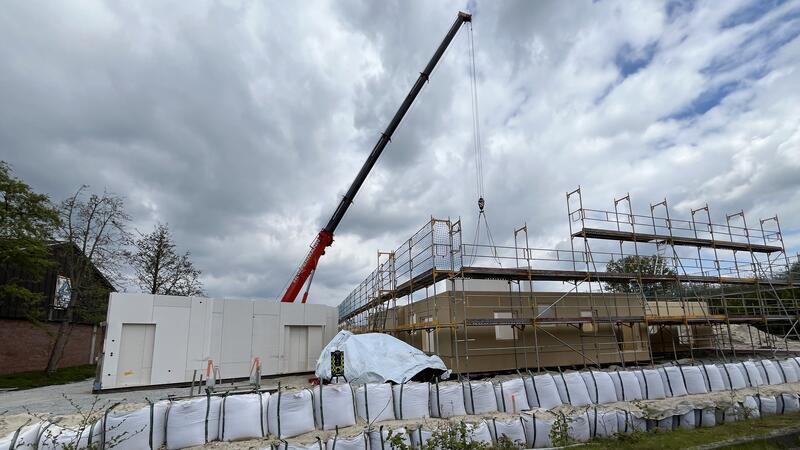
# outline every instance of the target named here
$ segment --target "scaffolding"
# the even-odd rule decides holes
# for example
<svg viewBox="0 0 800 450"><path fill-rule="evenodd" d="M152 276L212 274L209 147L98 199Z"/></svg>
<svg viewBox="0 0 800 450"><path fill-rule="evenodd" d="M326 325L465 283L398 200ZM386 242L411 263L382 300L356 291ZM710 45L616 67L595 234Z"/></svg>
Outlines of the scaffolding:
<svg viewBox="0 0 800 450"><path fill-rule="evenodd" d="M535 369L566 366L593 366L653 363L658 360L714 356L721 359L765 353L800 351L798 292L800 288L798 257L787 255L778 217L758 220L758 228L749 228L743 211L725 215L725 224L713 223L708 205L692 210L689 219L674 219L666 200L650 205L649 214L634 214L629 195L613 200L613 210L585 209L580 188L566 194L569 229L569 248L547 249L530 247L527 224L514 230L513 245L480 245L463 243L461 221L433 218L394 251L378 253L378 266L339 306L340 327L355 332L387 332L427 352L441 355L456 373L484 372L488 369ZM493 282L493 289L485 290L479 283Z"/></svg>

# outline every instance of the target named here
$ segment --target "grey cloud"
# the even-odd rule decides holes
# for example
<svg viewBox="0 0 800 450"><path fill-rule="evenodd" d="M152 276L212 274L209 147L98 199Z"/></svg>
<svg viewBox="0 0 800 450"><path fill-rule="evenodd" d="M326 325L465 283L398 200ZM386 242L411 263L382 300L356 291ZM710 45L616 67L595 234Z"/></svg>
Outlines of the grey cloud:
<svg viewBox="0 0 800 450"><path fill-rule="evenodd" d="M211 295L271 297L278 296L388 121L464 2L347 1L306 4L192 2L173 4L11 2L0 18L0 155L31 185L60 199L83 183L124 194L136 228L147 229L157 220L170 223L181 247L192 251ZM719 30L719 23L747 2L681 7L623 2L480 2L474 8L488 216L497 243L513 243L513 229L527 222L532 246L565 246L568 233L565 192L582 185L587 207L609 209L613 198L629 191L638 212L666 196L680 216L707 200L714 212L743 208L757 217L780 213L790 242L800 246L796 145L799 125L792 105L797 105L798 38L766 30L785 20L792 5L780 7L744 27ZM311 293L317 300L335 304L375 266L375 251L395 248L431 216L463 218L465 241L471 241L477 216L465 34L458 37L362 189L321 264ZM712 86L748 72L756 62L767 70L697 118L663 119ZM621 49L658 48L649 64L624 78L614 62ZM751 65L734 57L742 42L764 51ZM703 67L728 62L724 73L703 73ZM728 61L717 61L714 55L732 55Z"/></svg>

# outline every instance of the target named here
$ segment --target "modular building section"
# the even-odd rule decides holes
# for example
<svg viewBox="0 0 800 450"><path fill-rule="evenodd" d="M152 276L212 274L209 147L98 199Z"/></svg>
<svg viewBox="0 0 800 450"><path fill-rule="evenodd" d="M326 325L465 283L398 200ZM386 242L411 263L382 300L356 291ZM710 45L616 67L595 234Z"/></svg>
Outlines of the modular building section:
<svg viewBox="0 0 800 450"><path fill-rule="evenodd" d="M645 308L639 296L624 294L592 294L553 292L523 292L519 293L480 291L447 292L398 307L396 325L393 310L388 311L385 327L402 340L426 352L439 355L448 367L459 373L489 372L529 368L548 368L605 364L632 363L649 360L650 356L645 319Z"/></svg>
<svg viewBox="0 0 800 450"><path fill-rule="evenodd" d="M111 293L102 362L101 389L191 382L195 373L205 375L209 359L219 370L219 376L224 379L249 377L255 357L259 358L262 365L262 375L270 375L313 371L321 350L337 333L337 313L335 308L326 305L283 303L274 301L189 297L123 293Z"/></svg>

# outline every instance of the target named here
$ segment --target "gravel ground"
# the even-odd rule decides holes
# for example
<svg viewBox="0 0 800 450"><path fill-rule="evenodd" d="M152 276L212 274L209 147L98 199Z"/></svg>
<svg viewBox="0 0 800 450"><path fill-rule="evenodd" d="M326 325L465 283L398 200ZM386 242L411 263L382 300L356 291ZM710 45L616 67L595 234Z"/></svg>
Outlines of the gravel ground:
<svg viewBox="0 0 800 450"><path fill-rule="evenodd" d="M92 379L79 382L24 390L0 392L0 414L7 410L6 415L22 414L30 411L41 414L63 415L76 414L76 409L70 402L74 403L83 409L88 409L97 398L102 403L112 404L119 402L130 404L144 404L148 398L154 400L165 398L170 395L185 396L189 394L189 387L152 388L153 389L103 393L96 395L92 393ZM307 379L314 375L305 374L266 379L261 382L262 388L276 388L279 381L285 386L304 387L308 385Z"/></svg>

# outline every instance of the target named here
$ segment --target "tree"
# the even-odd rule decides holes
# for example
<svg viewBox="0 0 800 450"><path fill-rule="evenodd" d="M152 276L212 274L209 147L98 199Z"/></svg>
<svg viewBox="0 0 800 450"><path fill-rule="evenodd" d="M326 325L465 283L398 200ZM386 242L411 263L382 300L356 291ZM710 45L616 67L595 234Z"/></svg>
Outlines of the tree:
<svg viewBox="0 0 800 450"><path fill-rule="evenodd" d="M58 214L46 195L36 193L25 183L12 175L12 171L7 163L0 161L0 234L0 272L4 275L0 290L0 299L24 303L23 309L30 320L38 319L38 311L42 298L42 294L33 292L25 286L29 284L39 282L52 264L49 258L48 244L59 221Z"/></svg>
<svg viewBox="0 0 800 450"><path fill-rule="evenodd" d="M182 255L177 253L170 230L167 224L157 223L151 233L145 234L139 233L139 238L135 243L135 251L126 253L127 260L134 270L136 283L142 290L151 294L176 295L183 296L204 295L202 284L199 279L201 271L195 268L190 259L189 250Z"/></svg>
<svg viewBox="0 0 800 450"><path fill-rule="evenodd" d="M59 208L61 219L57 235L59 239L71 245L66 245L66 271L71 284L71 292L70 299L59 325L53 347L48 361L47 372L52 373L57 367L72 330L75 313L87 299L92 297L97 287L95 278L97 270L112 283L118 283L121 278L121 265L124 261L124 249L130 238L126 228L130 218L125 211L123 197L104 191L102 195L90 194L87 199L85 192L89 186L82 186L73 195L62 202Z"/></svg>
<svg viewBox="0 0 800 450"><path fill-rule="evenodd" d="M606 271L612 273L619 273L645 275L655 275L674 276L676 273L674 269L666 265L666 261L663 257L656 255L645 256L635 255L630 255L618 259L609 261L606 266ZM644 282L640 283L637 279L628 281L612 282L605 283L605 288L610 291L614 292L633 293L642 293L646 297L652 297L660 291L666 293L669 297L673 294L675 283L671 281L651 282Z"/></svg>

